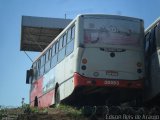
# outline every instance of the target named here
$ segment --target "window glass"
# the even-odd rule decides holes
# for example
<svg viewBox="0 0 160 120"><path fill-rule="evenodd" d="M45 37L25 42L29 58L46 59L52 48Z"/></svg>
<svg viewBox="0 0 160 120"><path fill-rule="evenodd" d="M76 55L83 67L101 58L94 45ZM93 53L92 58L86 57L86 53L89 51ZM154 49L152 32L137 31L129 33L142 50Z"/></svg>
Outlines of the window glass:
<svg viewBox="0 0 160 120"><path fill-rule="evenodd" d="M49 61L52 55L52 48L50 48L49 51L48 59Z"/></svg>
<svg viewBox="0 0 160 120"><path fill-rule="evenodd" d="M71 29L69 29L67 33L67 44L71 39Z"/></svg>
<svg viewBox="0 0 160 120"><path fill-rule="evenodd" d="M48 72L50 69L50 59L45 65L45 72Z"/></svg>
<svg viewBox="0 0 160 120"><path fill-rule="evenodd" d="M39 59L38 62L38 69L40 69L41 65L41 59Z"/></svg>
<svg viewBox="0 0 160 120"><path fill-rule="evenodd" d="M75 37L75 26L73 26L71 30L72 34L71 32L71 38L74 39Z"/></svg>
<svg viewBox="0 0 160 120"><path fill-rule="evenodd" d="M56 55L52 57L51 62L51 67L54 67L57 63L57 53Z"/></svg>
<svg viewBox="0 0 160 120"><path fill-rule="evenodd" d="M56 55L55 54L55 43L52 48L52 56Z"/></svg>
<svg viewBox="0 0 160 120"><path fill-rule="evenodd" d="M84 43L87 44L99 44L116 45L125 45L140 46L141 40L141 36L142 36L144 31L141 28L142 22L140 21L135 21L119 19L94 19L90 18L92 19L84 19Z"/></svg>
<svg viewBox="0 0 160 120"><path fill-rule="evenodd" d="M59 51L58 56L58 62L62 61L64 59L65 55L65 47Z"/></svg>
<svg viewBox="0 0 160 120"><path fill-rule="evenodd" d="M55 49L56 51L54 52L58 53L58 46L59 42L57 41L55 44Z"/></svg>
<svg viewBox="0 0 160 120"><path fill-rule="evenodd" d="M59 50L62 49L63 41L63 37L61 37L59 41Z"/></svg>
<svg viewBox="0 0 160 120"><path fill-rule="evenodd" d="M33 64L33 68L34 74L33 80L37 79L37 70L38 72L37 67L37 62L36 62Z"/></svg>
<svg viewBox="0 0 160 120"><path fill-rule="evenodd" d="M49 51L47 51L45 55L45 63L48 61Z"/></svg>
<svg viewBox="0 0 160 120"><path fill-rule="evenodd" d="M44 73L44 66L40 68L40 75L41 77Z"/></svg>
<svg viewBox="0 0 160 120"><path fill-rule="evenodd" d="M37 77L40 76L40 70L41 64L41 60L39 59L37 63Z"/></svg>
<svg viewBox="0 0 160 120"><path fill-rule="evenodd" d="M34 62L33 65L33 69L36 69L37 63L38 62Z"/></svg>
<svg viewBox="0 0 160 120"><path fill-rule="evenodd" d="M51 56L52 48L51 48L46 52L45 57L45 62L49 61L49 60Z"/></svg>
<svg viewBox="0 0 160 120"><path fill-rule="evenodd" d="M74 40L70 41L66 46L66 55L68 55L73 51L74 47Z"/></svg>
<svg viewBox="0 0 160 120"><path fill-rule="evenodd" d="M64 47L65 46L67 41L66 34L63 36L63 43L62 47Z"/></svg>
<svg viewBox="0 0 160 120"><path fill-rule="evenodd" d="M45 63L45 56L44 54L41 58L41 68Z"/></svg>

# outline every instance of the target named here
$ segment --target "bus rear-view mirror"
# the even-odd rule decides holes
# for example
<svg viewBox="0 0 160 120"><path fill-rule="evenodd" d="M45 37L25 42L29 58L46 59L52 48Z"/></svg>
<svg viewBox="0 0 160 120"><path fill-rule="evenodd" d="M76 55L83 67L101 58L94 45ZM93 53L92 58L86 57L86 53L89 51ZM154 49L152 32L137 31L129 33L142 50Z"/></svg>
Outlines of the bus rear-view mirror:
<svg viewBox="0 0 160 120"><path fill-rule="evenodd" d="M33 76L33 69L29 69L31 70L27 70L26 77L26 84L31 84L31 83Z"/></svg>

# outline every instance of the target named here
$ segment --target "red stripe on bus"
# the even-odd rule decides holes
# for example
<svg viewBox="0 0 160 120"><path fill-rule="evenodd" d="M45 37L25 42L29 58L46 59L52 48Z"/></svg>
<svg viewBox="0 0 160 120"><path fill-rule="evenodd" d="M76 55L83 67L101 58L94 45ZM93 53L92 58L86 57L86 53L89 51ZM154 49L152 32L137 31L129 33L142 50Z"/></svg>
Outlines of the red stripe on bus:
<svg viewBox="0 0 160 120"><path fill-rule="evenodd" d="M30 95L30 102L31 106L34 106L35 97L37 96L38 98L38 107L47 107L51 105L52 105L52 101L53 101L54 104L54 100L51 99L54 99L54 96L53 95L55 94L55 90L54 89L50 91L47 91L47 93L43 93L43 84L42 86L43 82L43 79L44 81L43 77L33 83L33 87L31 92Z"/></svg>
<svg viewBox="0 0 160 120"><path fill-rule="evenodd" d="M133 80L124 80L120 79L118 80L112 79L96 78L91 78L83 76L77 73L74 73L74 85L75 87L84 86L106 86L110 87L125 88L143 88L143 79Z"/></svg>
<svg viewBox="0 0 160 120"><path fill-rule="evenodd" d="M54 96L55 90L56 89L54 89L50 91L45 94L41 97L40 97L38 101L39 101L38 105L40 106L38 107L47 107L51 105L52 105L52 99L54 99L53 94Z"/></svg>

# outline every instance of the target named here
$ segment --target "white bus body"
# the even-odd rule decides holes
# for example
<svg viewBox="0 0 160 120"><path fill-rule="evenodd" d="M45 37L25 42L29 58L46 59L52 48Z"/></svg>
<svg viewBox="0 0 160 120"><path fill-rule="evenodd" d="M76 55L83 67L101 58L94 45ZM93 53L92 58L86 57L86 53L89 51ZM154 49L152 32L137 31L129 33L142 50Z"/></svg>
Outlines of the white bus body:
<svg viewBox="0 0 160 120"><path fill-rule="evenodd" d="M80 15L75 18L55 39L42 53L34 63L32 68L38 73L42 68L43 73L35 77L32 82L31 87L30 95L31 97L30 101L32 106L34 106L35 98L37 95L38 99L38 105L44 107L49 106L55 103L57 99L62 100L60 101L67 99L72 100L81 99L78 97L87 95L88 96L92 94L95 95L102 95L105 100L108 94L112 95L114 90L118 91L117 93L122 90L126 92L131 91L135 91L135 94L131 95L131 99L135 97L137 91L141 90L143 88L144 72L144 43L143 39L144 33L143 21L140 19L121 16L105 15L91 15ZM41 65L43 60L39 62L43 57L45 55L49 62L42 63L45 65ZM57 43L59 47L56 52L53 49ZM70 31L71 29L71 40L69 40ZM63 42L61 42L61 38L63 38ZM82 97L83 100L88 99ZM66 35L66 38L62 37ZM49 65L49 68L45 67ZM56 95L58 96L56 100Z"/></svg>

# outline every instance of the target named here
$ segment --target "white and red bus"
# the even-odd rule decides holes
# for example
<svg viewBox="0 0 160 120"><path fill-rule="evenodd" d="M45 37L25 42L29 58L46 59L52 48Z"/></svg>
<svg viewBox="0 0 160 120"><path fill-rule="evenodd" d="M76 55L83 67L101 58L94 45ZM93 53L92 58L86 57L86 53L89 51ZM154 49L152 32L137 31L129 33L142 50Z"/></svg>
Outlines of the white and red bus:
<svg viewBox="0 0 160 120"><path fill-rule="evenodd" d="M80 15L75 18L53 41L41 54L34 62L31 68L27 73L27 83L31 84L30 95L30 102L31 106L46 107L55 104L57 104L61 101L68 101L72 102L75 100L75 104L79 104L79 102L86 101L91 98L93 100L89 100L87 104L97 101L106 100L106 99L118 96L117 100L133 99L137 97L137 93L142 90L143 86L144 74L144 31L143 20L135 18L120 16L112 15L90 14L86 14L84 15Z"/></svg>

